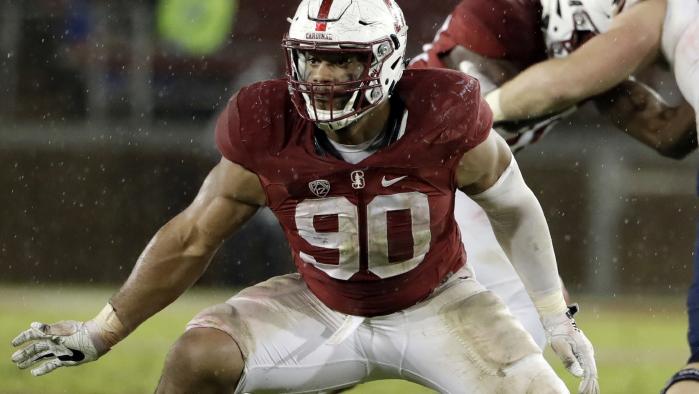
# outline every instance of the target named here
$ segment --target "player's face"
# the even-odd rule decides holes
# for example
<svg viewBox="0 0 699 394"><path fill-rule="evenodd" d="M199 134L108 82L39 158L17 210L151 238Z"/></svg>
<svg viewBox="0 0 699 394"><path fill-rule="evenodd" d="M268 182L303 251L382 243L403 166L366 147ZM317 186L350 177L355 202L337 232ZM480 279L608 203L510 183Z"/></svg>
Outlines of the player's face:
<svg viewBox="0 0 699 394"><path fill-rule="evenodd" d="M365 67L367 56L355 53L337 53L315 52L308 51L304 53L306 64L304 78L306 82L311 82L317 84L327 84L327 86L321 86L315 89L315 98L318 109L325 110L338 110L343 109L353 93L346 90L353 86L342 83L345 83L358 80L361 76Z"/></svg>

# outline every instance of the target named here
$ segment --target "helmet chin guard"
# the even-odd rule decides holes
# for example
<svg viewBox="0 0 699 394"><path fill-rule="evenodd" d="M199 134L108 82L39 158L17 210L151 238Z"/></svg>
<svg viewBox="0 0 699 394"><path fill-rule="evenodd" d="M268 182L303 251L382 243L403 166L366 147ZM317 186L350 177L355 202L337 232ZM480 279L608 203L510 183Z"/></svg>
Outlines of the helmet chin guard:
<svg viewBox="0 0 699 394"><path fill-rule="evenodd" d="M407 27L401 11L393 0L303 0L291 22L289 33L284 37L282 45L286 52L287 78L292 101L301 117L314 122L321 130L334 131L347 127L389 98L403 72L405 65L404 57L407 40ZM305 79L306 53L356 55L363 63L362 72L350 80L341 82L313 82ZM326 104L324 109L320 101Z"/></svg>
<svg viewBox="0 0 699 394"><path fill-rule="evenodd" d="M369 112L369 108L363 112L352 114L356 102L359 95L359 91L354 91L342 110L335 111L331 110L321 110L316 108L312 103L313 101L308 94L303 94L306 105L306 109L307 113L312 113L314 120L319 128L325 131L334 131L342 129L359 119L363 115ZM333 121L333 119L336 112L339 118L346 114L349 114L349 116Z"/></svg>

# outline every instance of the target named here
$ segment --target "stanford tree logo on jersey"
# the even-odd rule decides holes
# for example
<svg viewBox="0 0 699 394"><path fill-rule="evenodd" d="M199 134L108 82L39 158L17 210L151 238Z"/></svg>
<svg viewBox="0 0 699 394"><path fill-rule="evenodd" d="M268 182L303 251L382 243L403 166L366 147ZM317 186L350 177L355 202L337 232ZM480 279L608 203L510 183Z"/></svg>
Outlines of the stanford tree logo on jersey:
<svg viewBox="0 0 699 394"><path fill-rule="evenodd" d="M363 189L365 186L364 174L362 170L358 170L351 173L352 187L355 189Z"/></svg>

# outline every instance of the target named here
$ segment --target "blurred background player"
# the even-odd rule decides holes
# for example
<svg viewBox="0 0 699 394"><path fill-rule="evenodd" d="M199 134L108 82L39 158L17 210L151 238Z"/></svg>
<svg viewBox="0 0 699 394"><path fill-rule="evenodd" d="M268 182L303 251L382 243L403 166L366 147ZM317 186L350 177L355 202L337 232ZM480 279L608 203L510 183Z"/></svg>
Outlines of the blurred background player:
<svg viewBox="0 0 699 394"><path fill-rule="evenodd" d="M432 45L425 46L426 53L414 61L414 66L448 67L476 75L484 87L488 101L494 109L496 128L507 140L515 151L541 138L558 119L571 113L580 102L593 100L602 114L610 117L620 129L666 156L681 158L696 147L695 126L699 92L698 2L694 0L671 0L665 13L666 2L662 0L636 2L589 0L574 2L550 0L517 2L472 0L461 2L447 20ZM695 278L688 299L690 321L689 338L692 356L688 367L673 377L670 392L696 392L699 382L688 382L699 377L696 366L699 343L699 264L695 259ZM663 61L669 62L673 68L675 80L684 99L675 106L668 105L659 94L638 81L649 77L649 67ZM513 279L509 288L517 288ZM461 198L462 206L469 204Z"/></svg>
<svg viewBox="0 0 699 394"><path fill-rule="evenodd" d="M659 139L685 147L696 145L686 137L696 138L696 114L699 109L699 2L692 0L648 0L637 4L620 2L584 1L576 6L566 7L566 2L548 1L544 3L544 20L548 22L546 38L550 53L558 58L537 64L506 83L488 96L497 120L514 120L539 116L560 110L589 97L603 93L657 61L666 61L671 65L678 88L686 101L676 111L647 103L653 98L642 99L638 105L625 112L618 104L604 105L626 130L643 130L635 136L662 135ZM699 360L699 293L697 277L699 270L695 255L695 278L688 297L690 358L688 366L670 379L668 393L695 392L699 389L699 372L696 368ZM612 94L616 97L625 93L623 88ZM562 18L558 19L558 10L563 10ZM587 34L589 39L575 40ZM630 101L639 100L631 93Z"/></svg>
<svg viewBox="0 0 699 394"><path fill-rule="evenodd" d="M146 319L173 301L199 278L225 237L242 225L261 205L269 205L285 229L300 274L284 275L244 290L226 303L208 309L197 316L169 354L158 392L219 392L314 391L382 377L403 377L443 392L462 392L465 386L479 392L560 393L568 392L529 337L500 300L475 282L465 264L465 256L452 213L455 185L473 196L488 214L498 239L522 276L544 324L551 346L574 375L583 376L580 393L599 393L592 347L575 323L562 295L549 233L535 196L526 186L505 142L491 130L490 113L473 78L446 71L409 71L402 79L407 28L400 10L393 1L304 0L300 5L283 46L287 49L288 79L261 82L242 89L232 98L217 124L217 142L224 157L209 175L193 203L161 229L146 248L126 283L97 317L87 322L35 323L13 341L16 346L35 341L14 353L12 361L38 375L97 359ZM424 359L425 351L440 353L438 359ZM422 104L425 97L432 101L429 111Z"/></svg>

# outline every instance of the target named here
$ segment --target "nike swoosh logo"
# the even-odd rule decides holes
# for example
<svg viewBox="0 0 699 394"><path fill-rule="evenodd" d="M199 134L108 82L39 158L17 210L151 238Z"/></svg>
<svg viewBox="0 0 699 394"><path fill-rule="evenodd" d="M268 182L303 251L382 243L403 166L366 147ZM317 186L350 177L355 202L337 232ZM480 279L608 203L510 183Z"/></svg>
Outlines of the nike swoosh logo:
<svg viewBox="0 0 699 394"><path fill-rule="evenodd" d="M407 178L407 176L403 176L389 180L387 180L385 176L384 176L381 182L381 185L384 187L389 187L397 183L406 178Z"/></svg>

